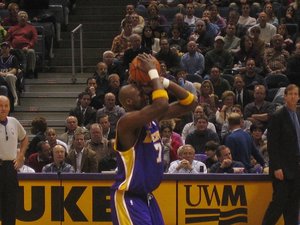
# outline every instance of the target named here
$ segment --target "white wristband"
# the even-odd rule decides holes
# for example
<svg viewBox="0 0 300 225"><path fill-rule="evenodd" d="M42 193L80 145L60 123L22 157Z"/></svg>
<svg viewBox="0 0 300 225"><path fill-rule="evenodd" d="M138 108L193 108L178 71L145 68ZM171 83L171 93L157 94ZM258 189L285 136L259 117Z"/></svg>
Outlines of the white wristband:
<svg viewBox="0 0 300 225"><path fill-rule="evenodd" d="M164 78L163 81L163 85L166 90L168 88L170 84L170 80L166 78Z"/></svg>
<svg viewBox="0 0 300 225"><path fill-rule="evenodd" d="M151 80L158 78L159 78L159 75L157 70L156 69L152 69L148 71L148 74Z"/></svg>

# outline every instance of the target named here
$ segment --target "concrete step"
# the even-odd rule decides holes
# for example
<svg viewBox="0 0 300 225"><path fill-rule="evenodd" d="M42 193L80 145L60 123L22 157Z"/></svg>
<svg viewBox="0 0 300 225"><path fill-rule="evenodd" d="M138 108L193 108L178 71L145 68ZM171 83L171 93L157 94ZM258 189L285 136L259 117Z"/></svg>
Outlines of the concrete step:
<svg viewBox="0 0 300 225"><path fill-rule="evenodd" d="M106 40L110 40L120 32L119 30L113 31L108 31L104 32L100 31L90 31L84 30L83 35L83 39L99 39L100 42L102 40L100 39ZM70 40L71 35L70 32L62 32L61 34L61 38L63 39Z"/></svg>
<svg viewBox="0 0 300 225"><path fill-rule="evenodd" d="M43 117L47 119L48 120L62 120L66 119L69 114L69 110L65 112L38 112L34 113L30 112L15 112L11 115L19 120L32 120L36 117Z"/></svg>
<svg viewBox="0 0 300 225"><path fill-rule="evenodd" d="M44 96L40 95L42 96L30 97L21 97L20 105L23 106L35 108L44 107L55 107L62 106L69 107L70 109L76 106L76 97L48 97Z"/></svg>
<svg viewBox="0 0 300 225"><path fill-rule="evenodd" d="M71 31L75 28L80 24L83 24L83 32L86 31L100 31L104 32L111 31L119 31L120 29L120 23L121 21L112 22L112 21L105 20L100 23L96 21L90 22L79 22L81 23L75 22L70 22L68 26L68 30Z"/></svg>
<svg viewBox="0 0 300 225"><path fill-rule="evenodd" d="M70 86L73 85L72 80L69 78L68 77L64 78L54 77L50 77L52 78L48 78L30 79L26 79L25 84L34 84L38 85L42 84L64 84L67 89L69 85ZM86 82L86 78L84 77L78 76L76 82L78 84L85 84Z"/></svg>
<svg viewBox="0 0 300 225"><path fill-rule="evenodd" d="M73 22L82 23L82 21L87 22L97 22L101 23L104 21L121 21L124 17L123 13L121 14L108 14L104 13L103 15L102 13L99 15L84 14L82 15L74 15L70 17L69 22Z"/></svg>
<svg viewBox="0 0 300 225"><path fill-rule="evenodd" d="M49 126L48 124L48 128L52 128L55 129L57 135L60 135L64 133L65 131L65 126ZM30 141L33 139L34 135L31 134L31 126L26 124L25 125L21 123L23 126L29 138L29 142Z"/></svg>
<svg viewBox="0 0 300 225"><path fill-rule="evenodd" d="M102 48L87 48L83 46L83 58L89 57L93 58L94 57L100 59L102 56L103 52L109 49L110 49L110 47ZM72 55L72 53L71 48L59 48L54 50L55 58L63 59L66 57L71 57ZM80 50L79 48L75 48L74 50L75 58L81 57L80 56Z"/></svg>
<svg viewBox="0 0 300 225"><path fill-rule="evenodd" d="M57 57L53 58L49 64L49 66L55 65L56 66L71 66L72 64L72 57L70 56L66 56L68 57L64 57L64 60L61 60L60 57ZM94 68L99 61L99 59L94 57L83 57L83 65L94 65ZM80 59L79 57L75 57L75 64L76 66L80 66Z"/></svg>
<svg viewBox="0 0 300 225"><path fill-rule="evenodd" d="M71 79L72 77L72 73L50 73L42 72L40 73L39 74L39 78L44 79L44 78L47 79L51 79L56 78L54 79L60 78L58 79L65 78ZM83 78L85 79L89 77L91 75L88 73L79 73L75 75L79 78ZM26 80L30 83L31 80Z"/></svg>
<svg viewBox="0 0 300 225"><path fill-rule="evenodd" d="M65 128L65 122L64 118L63 120L48 120L46 117L48 127L59 127L63 129ZM20 122L25 128L26 130L26 127L30 128L31 126L31 124L32 120L19 120Z"/></svg>
<svg viewBox="0 0 300 225"><path fill-rule="evenodd" d="M110 1L103 1L104 4L102 5L88 5L88 4L77 7L74 10L74 15L100 15L98 14L107 15L114 15L112 14L119 15L125 15L125 6L121 7L123 6L109 4ZM101 0L99 1L103 2Z"/></svg>
<svg viewBox="0 0 300 225"><path fill-rule="evenodd" d="M84 48L110 48L112 41L111 39L107 39L95 38L93 39L85 37L85 35L83 35L83 38L82 43ZM71 48L71 40L69 39L64 39L59 43L60 48ZM75 48L79 48L80 46L80 41L81 40L78 39L74 40L74 46Z"/></svg>
<svg viewBox="0 0 300 225"><path fill-rule="evenodd" d="M52 64L54 65L50 65L47 69L48 72L59 73L57 72L70 73L72 72L72 67L70 66L59 66ZM94 72L95 70L95 66L94 64L92 65L85 65L83 69L84 72L87 73L91 73L91 76ZM80 73L81 69L80 66L76 66L75 69L76 73Z"/></svg>

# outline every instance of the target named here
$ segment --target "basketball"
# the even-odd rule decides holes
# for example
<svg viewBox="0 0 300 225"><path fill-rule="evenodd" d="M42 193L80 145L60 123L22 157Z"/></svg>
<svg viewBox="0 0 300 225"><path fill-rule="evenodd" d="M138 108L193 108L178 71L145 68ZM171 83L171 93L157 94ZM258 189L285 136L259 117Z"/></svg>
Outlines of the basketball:
<svg viewBox="0 0 300 225"><path fill-rule="evenodd" d="M144 71L141 67L141 63L137 56L135 57L131 63L130 65L129 72L129 80L134 81L145 84L149 82L150 80L150 79L149 75L145 72ZM160 63L155 59L156 68L158 72L159 74L160 72Z"/></svg>

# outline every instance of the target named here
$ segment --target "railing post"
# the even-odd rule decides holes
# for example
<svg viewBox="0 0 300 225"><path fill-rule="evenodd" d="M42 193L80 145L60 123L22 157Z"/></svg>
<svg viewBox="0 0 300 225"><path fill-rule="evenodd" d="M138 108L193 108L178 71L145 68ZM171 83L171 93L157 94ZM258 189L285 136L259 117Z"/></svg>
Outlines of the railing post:
<svg viewBox="0 0 300 225"><path fill-rule="evenodd" d="M75 54L74 39L74 35L79 29L80 39L80 59L81 73L83 73L83 49L82 32L82 24L79 24L78 26L71 31L71 45L72 63L72 83L76 83L77 79L76 77L75 64Z"/></svg>

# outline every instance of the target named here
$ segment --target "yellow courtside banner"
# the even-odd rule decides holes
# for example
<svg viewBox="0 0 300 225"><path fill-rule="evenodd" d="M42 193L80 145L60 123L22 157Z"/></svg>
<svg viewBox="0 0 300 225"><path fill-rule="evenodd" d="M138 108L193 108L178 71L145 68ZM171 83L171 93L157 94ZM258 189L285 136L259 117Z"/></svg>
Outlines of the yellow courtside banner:
<svg viewBox="0 0 300 225"><path fill-rule="evenodd" d="M166 225L219 225L240 224L259 225L268 204L271 198L272 192L271 183L268 177L264 175L192 175L165 175L164 180L154 194L160 206ZM45 174L22 174L20 177L20 190L18 199L17 218L17 225L86 225L111 225L110 212L110 187L113 182L114 176L110 174L61 174L61 176ZM283 225L282 219L277 225Z"/></svg>

